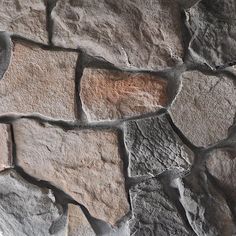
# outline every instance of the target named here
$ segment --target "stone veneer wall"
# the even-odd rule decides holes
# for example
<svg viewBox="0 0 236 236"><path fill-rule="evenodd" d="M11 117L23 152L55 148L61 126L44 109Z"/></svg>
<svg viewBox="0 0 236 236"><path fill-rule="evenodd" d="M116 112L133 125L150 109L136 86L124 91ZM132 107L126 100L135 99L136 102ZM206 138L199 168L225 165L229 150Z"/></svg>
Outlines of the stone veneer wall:
<svg viewBox="0 0 236 236"><path fill-rule="evenodd" d="M220 236L236 236L236 130L235 126L236 98L236 0L229 0L55 0L0 0L0 191L0 236L45 236L49 235L90 236L94 235L127 236L171 236L175 235Z"/></svg>

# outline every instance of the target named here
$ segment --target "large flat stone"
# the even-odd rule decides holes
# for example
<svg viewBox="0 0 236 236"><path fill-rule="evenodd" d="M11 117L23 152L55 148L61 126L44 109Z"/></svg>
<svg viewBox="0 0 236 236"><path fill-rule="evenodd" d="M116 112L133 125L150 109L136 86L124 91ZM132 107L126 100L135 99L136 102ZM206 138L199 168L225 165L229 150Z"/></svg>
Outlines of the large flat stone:
<svg viewBox="0 0 236 236"><path fill-rule="evenodd" d="M207 75L197 71L191 71L183 74L181 90L177 96L170 109L171 116L174 122L189 140L194 144L198 146L206 146L216 142L227 137L229 127L233 124L236 111L236 91L234 83L231 79L223 75L219 76Z"/></svg>
<svg viewBox="0 0 236 236"><path fill-rule="evenodd" d="M87 207L92 216L113 224L125 214L127 213L129 209L125 189L123 171L123 163L118 151L118 140L116 131L106 130L74 130L66 131L60 128L44 124L40 124L34 121L26 120L18 120L13 125L15 137L17 160L17 164L24 169L25 172L39 179L45 180L50 182L54 185L63 190L77 201Z"/></svg>
<svg viewBox="0 0 236 236"><path fill-rule="evenodd" d="M58 225L57 229L52 231L53 225L59 220L62 215L62 206L56 203L55 198L51 191L45 188L40 188L27 182L13 170L9 171L6 171L0 174L0 213L1 217L0 220L0 234L5 236L11 236L15 235L22 236L30 235L45 236L55 235L56 236L66 236L67 228L66 222Z"/></svg>
<svg viewBox="0 0 236 236"><path fill-rule="evenodd" d="M165 116L155 117L143 119L140 120L127 122L125 126L125 142L129 157L129 176L132 177L154 175L160 174L164 171L174 168L178 168L181 170L185 170L189 168L193 159L193 154L189 148L185 145L183 143L175 133Z"/></svg>
<svg viewBox="0 0 236 236"><path fill-rule="evenodd" d="M193 6L185 12L186 16L186 21L189 31L192 36L189 47L193 54L204 63L206 63L211 67L226 66L231 63L235 63L236 59L236 33L235 35L236 27L235 22L236 8L236 4L235 0L202 0L197 4Z"/></svg>
<svg viewBox="0 0 236 236"><path fill-rule="evenodd" d="M167 89L167 81L157 76L141 73L133 73L99 69L85 69L82 78L80 86L81 90L80 94L83 108L89 121L95 121L119 119L157 111L162 107L166 105L168 100Z"/></svg>
<svg viewBox="0 0 236 236"><path fill-rule="evenodd" d="M159 235L163 236L176 235L187 236L191 235L176 208L165 193L162 186L157 179L153 178L139 184L131 189L130 192L131 203L133 211L132 210L133 215L130 223L131 233L130 235L134 236Z"/></svg>
<svg viewBox="0 0 236 236"><path fill-rule="evenodd" d="M54 24L52 42L56 45L64 47L75 48L79 47L84 50L90 55L103 58L117 66L123 68L156 69L162 69L173 66L182 61L183 51L181 29L181 18L178 3L174 0L159 0L153 1L133 0L129 1L123 0L118 1L114 0L101 0L98 2L94 0L82 0L78 1L64 0L59 0L56 5L51 14Z"/></svg>
<svg viewBox="0 0 236 236"><path fill-rule="evenodd" d="M74 120L76 116L75 111L75 71L78 54L73 52L53 51L44 50L39 47L30 44L16 43L14 46L13 54L11 63L4 77L0 82L0 115L12 113L28 114L37 113L47 117L57 119Z"/></svg>
<svg viewBox="0 0 236 236"><path fill-rule="evenodd" d="M34 41L46 44L48 43L48 35L46 27L47 27L46 20L46 8L44 0L33 0L35 1L27 0L20 1L18 0L13 0L7 1L5 0L1 0L0 5L1 5L0 12L0 31L7 31Z"/></svg>

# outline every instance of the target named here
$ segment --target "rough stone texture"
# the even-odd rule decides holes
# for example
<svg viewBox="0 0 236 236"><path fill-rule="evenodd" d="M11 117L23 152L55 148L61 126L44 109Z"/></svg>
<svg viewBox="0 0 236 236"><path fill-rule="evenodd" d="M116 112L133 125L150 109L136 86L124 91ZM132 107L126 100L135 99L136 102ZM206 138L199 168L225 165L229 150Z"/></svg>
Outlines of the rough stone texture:
<svg viewBox="0 0 236 236"><path fill-rule="evenodd" d="M83 73L81 84L81 90L80 94L83 107L89 121L111 120L115 119L126 118L131 116L135 116L150 112L158 111L163 106L167 105L167 81L164 80L157 76L153 76L149 74L123 72L98 69L85 69Z"/></svg>
<svg viewBox="0 0 236 236"><path fill-rule="evenodd" d="M70 120L75 119L75 70L77 58L77 53L70 52L48 51L33 45L27 45L19 43L16 43L14 47L13 55L11 64L3 79L0 82L0 114L13 113L20 113L27 114L38 113L45 116L57 119L63 119Z"/></svg>
<svg viewBox="0 0 236 236"><path fill-rule="evenodd" d="M129 235L136 236L140 236L159 235L163 236L176 235L184 236L191 235L188 231L180 215L175 207L168 198L163 189L161 185L157 180L158 179L153 178L139 184L131 189L130 192L131 203L133 211L133 215L131 221L130 220L131 234Z"/></svg>
<svg viewBox="0 0 236 236"><path fill-rule="evenodd" d="M0 171L4 170L6 168L10 167L12 164L12 149L11 144L12 146L10 132L10 128L9 126L4 124L0 124Z"/></svg>
<svg viewBox="0 0 236 236"><path fill-rule="evenodd" d="M225 76L210 76L197 71L183 73L182 88L177 96L170 109L171 116L174 122L189 140L194 144L198 146L206 146L216 142L227 137L228 129L233 124L236 111L236 90L233 81Z"/></svg>
<svg viewBox="0 0 236 236"><path fill-rule="evenodd" d="M92 216L113 224L129 210L124 183L123 168L123 164L118 152L118 141L116 132L109 130L77 130L65 131L59 128L45 124L40 124L34 121L26 120L18 120L13 125L15 137L17 160L18 165L22 167L27 173L39 179L47 180L67 193L77 201L87 207Z"/></svg>
<svg viewBox="0 0 236 236"><path fill-rule="evenodd" d="M216 190L205 174L201 176L191 174L179 182L180 200L182 204L185 209L187 218L192 228L197 235L217 236L224 235L235 235L236 233L234 221L230 210L228 206L226 201L221 193Z"/></svg>
<svg viewBox="0 0 236 236"><path fill-rule="evenodd" d="M182 61L183 51L181 29L181 18L178 3L174 0L158 0L154 1L132 0L127 1L125 0L118 1L114 0L100 0L99 3L94 0L82 0L78 1L64 0L59 0L51 15L54 22L53 36L52 40L54 44L59 46L75 48L79 47L83 49L89 54L94 56L101 57L119 67L125 68L160 69L171 67Z"/></svg>
<svg viewBox="0 0 236 236"><path fill-rule="evenodd" d="M38 42L48 44L48 34L46 28L46 7L43 0L33 0L35 1L27 0L22 1L16 0L0 0L0 31L7 31L26 38L33 40Z"/></svg>
<svg viewBox="0 0 236 236"><path fill-rule="evenodd" d="M129 176L133 177L138 176L157 175L161 173L166 170L176 167L182 170L190 168L190 165L193 159L193 155L189 148L185 145L182 142L175 133L168 122L165 116L155 117L133 121L127 122L125 128L125 143L128 151L129 157Z"/></svg>
<svg viewBox="0 0 236 236"><path fill-rule="evenodd" d="M84 214L80 208L80 207L70 204L68 206L68 236L95 236L95 234Z"/></svg>
<svg viewBox="0 0 236 236"><path fill-rule="evenodd" d="M47 189L40 188L27 182L18 175L15 171L11 170L12 171L7 171L0 174L0 216L1 214L0 223L0 235L4 235L11 236L15 235L22 236L30 235L45 236L55 235L56 236L66 236L66 229L67 231L66 223L61 225L56 230L52 230L54 223L60 219L62 212L62 206L55 203L55 199L52 193Z"/></svg>
<svg viewBox="0 0 236 236"><path fill-rule="evenodd" d="M236 27L235 23L236 17L236 4L235 0L202 0L197 4L192 7L186 11L187 26L192 37L191 41L189 46L193 53L194 54L205 62L210 66L214 68L220 66L228 65L231 63L235 63L236 59Z"/></svg>

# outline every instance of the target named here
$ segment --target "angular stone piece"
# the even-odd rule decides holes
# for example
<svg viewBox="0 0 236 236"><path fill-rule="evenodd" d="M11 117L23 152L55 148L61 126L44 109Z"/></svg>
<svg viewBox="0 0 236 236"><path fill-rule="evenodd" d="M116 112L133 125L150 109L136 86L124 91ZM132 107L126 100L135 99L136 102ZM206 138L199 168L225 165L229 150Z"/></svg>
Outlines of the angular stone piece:
<svg viewBox="0 0 236 236"><path fill-rule="evenodd" d="M92 228L84 214L80 208L80 207L70 204L68 206L68 236L95 236L95 233Z"/></svg>
<svg viewBox="0 0 236 236"><path fill-rule="evenodd" d="M162 69L176 65L178 63L182 62L183 52L181 29L182 29L180 12L178 4L175 0L157 0L153 1L133 0L129 1L123 0L118 1L114 0L101 0L98 2L94 0L82 0L78 1L64 0L59 0L56 5L51 14L54 24L53 35L52 40L55 45L72 48L82 48L90 55L103 58L107 61L119 67L124 68L155 69Z"/></svg>
<svg viewBox="0 0 236 236"><path fill-rule="evenodd" d="M18 43L16 43L14 47L12 61L4 77L0 82L0 114L16 113L27 114L38 113L42 115L56 119L74 120L76 115L75 112L75 71L78 54L73 52L53 51L44 50L37 46Z"/></svg>
<svg viewBox="0 0 236 236"><path fill-rule="evenodd" d="M6 171L0 174L0 216L1 214L0 223L0 235L6 235L11 236L15 235L20 236L30 235L45 236L55 235L56 236L66 236L67 229L66 222L58 227L56 231L52 231L53 226L60 218L62 214L62 206L57 204L56 204L54 196L50 190L45 188L40 188L27 182L13 170L9 171Z"/></svg>
<svg viewBox="0 0 236 236"><path fill-rule="evenodd" d="M144 176L161 174L163 171L174 168L178 168L182 170L190 168L191 163L193 160L193 154L189 148L185 145L182 142L176 134L168 122L165 116L156 117L127 122L125 126L125 141L126 147L128 151L129 157L129 167L128 172L130 177Z"/></svg>
<svg viewBox="0 0 236 236"><path fill-rule="evenodd" d="M115 119L126 118L131 116L135 116L150 112L158 111L162 107L166 105L168 100L167 95L167 81L164 80L157 76L141 73L134 73L97 69L85 69L82 78L80 88L81 86L80 98L81 96L82 105L89 121L111 120Z"/></svg>
<svg viewBox="0 0 236 236"><path fill-rule="evenodd" d="M12 33L32 40L38 42L46 44L48 43L48 36L46 20L46 8L44 0L33 0L35 1L27 0L20 1L18 0L0 0L0 31L7 31Z"/></svg>
<svg viewBox="0 0 236 236"><path fill-rule="evenodd" d="M113 224L124 215L128 212L129 208L126 195L124 182L123 169L123 163L118 151L118 140L116 131L106 130L72 130L66 131L60 128L23 119L15 122L13 126L15 137L17 160L18 165L22 167L27 173L39 179L45 180L50 182L67 193L77 201L85 206L93 216L97 218Z"/></svg>
<svg viewBox="0 0 236 236"><path fill-rule="evenodd" d="M219 76L207 75L197 71L183 73L182 88L170 108L170 113L174 122L189 140L194 144L198 146L206 146L216 142L227 137L229 127L234 123L234 119L236 112L236 88L233 81L229 78L223 75Z"/></svg>
<svg viewBox="0 0 236 236"><path fill-rule="evenodd" d="M12 146L10 134L10 129L9 125L1 124L0 125L0 171L4 170L6 168L10 167L12 164Z"/></svg>
<svg viewBox="0 0 236 236"><path fill-rule="evenodd" d="M149 235L159 235L163 236L176 235L187 236L191 235L177 210L168 197L165 193L162 186L157 179L153 178L141 183L134 187L130 190L130 194L132 209L133 216L130 222L131 231L130 235L134 236Z"/></svg>
<svg viewBox="0 0 236 236"><path fill-rule="evenodd" d="M193 54L209 65L211 67L227 66L231 63L235 63L236 59L236 26L235 22L236 18L236 0L203 0L186 11L185 10L187 23L186 24L192 37L189 47Z"/></svg>

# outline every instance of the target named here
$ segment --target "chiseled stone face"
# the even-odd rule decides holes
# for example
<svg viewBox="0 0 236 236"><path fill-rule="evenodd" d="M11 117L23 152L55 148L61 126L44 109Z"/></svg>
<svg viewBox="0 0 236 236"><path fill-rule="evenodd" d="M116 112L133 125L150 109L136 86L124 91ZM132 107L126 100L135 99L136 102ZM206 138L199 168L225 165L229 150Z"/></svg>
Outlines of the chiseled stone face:
<svg viewBox="0 0 236 236"><path fill-rule="evenodd" d="M236 111L236 89L233 81L228 77L221 75L217 76L207 75L197 71L191 71L183 74L181 91L179 93L171 106L170 111L171 116L174 122L189 140L194 144L198 146L205 146L214 143L227 137L228 130L233 123Z"/></svg>
<svg viewBox="0 0 236 236"><path fill-rule="evenodd" d="M76 48L80 47L90 55L103 58L107 61L121 68L156 69L162 69L173 66L182 61L183 52L180 11L176 0L157 0L153 1L133 0L100 0L99 2L95 0L81 0L77 1L65 0L59 0L56 5L51 14L54 24L52 41L56 45L71 48Z"/></svg>
<svg viewBox="0 0 236 236"><path fill-rule="evenodd" d="M0 115L11 113L29 114L36 113L48 117L56 119L74 120L76 116L75 111L75 71L78 54L73 52L53 51L44 50L39 47L30 44L16 43L14 46L12 60L10 65L4 77L0 82Z"/></svg>
<svg viewBox="0 0 236 236"><path fill-rule="evenodd" d="M27 182L13 170L0 173L0 216L1 214L0 223L0 235L17 235L21 236L30 235L44 236L48 235L62 236L66 236L67 228L66 220L60 224L57 224L63 213L62 210L62 206L56 203L54 195L47 188L40 188ZM53 227L56 223L57 227Z"/></svg>
<svg viewBox="0 0 236 236"><path fill-rule="evenodd" d="M179 168L180 170L184 170L189 169L193 160L193 154L189 148L183 143L175 133L168 122L168 120L163 116L159 117L155 117L143 119L135 121L130 121L126 123L125 128L125 143L128 151L129 159L129 176L132 177L155 175L153 176L160 174L165 171L174 168Z"/></svg>
<svg viewBox="0 0 236 236"><path fill-rule="evenodd" d="M11 144L12 146L10 134L10 129L9 125L4 124L0 124L0 171L4 170L6 168L10 167L12 164L12 149Z"/></svg>
<svg viewBox="0 0 236 236"><path fill-rule="evenodd" d="M80 94L83 108L89 121L114 120L143 114L157 111L162 107L166 105L168 100L167 95L167 82L159 77L143 73L133 73L99 69L84 69L80 87L81 91Z"/></svg>
<svg viewBox="0 0 236 236"><path fill-rule="evenodd" d="M0 31L7 31L13 33L14 35L18 35L28 39L34 40L34 41L46 44L48 43L48 33L46 27L47 27L46 20L46 8L44 0L25 0L21 1L17 0L0 0Z"/></svg>
<svg viewBox="0 0 236 236"><path fill-rule="evenodd" d="M26 172L34 177L48 181L64 191L80 203L87 207L92 216L113 224L129 211L129 207L126 196L123 172L123 163L118 151L118 140L116 132L109 130L72 130L68 131L46 124L40 124L34 121L26 120L25 119L14 122L13 126L15 137L17 157L17 163Z"/></svg>

